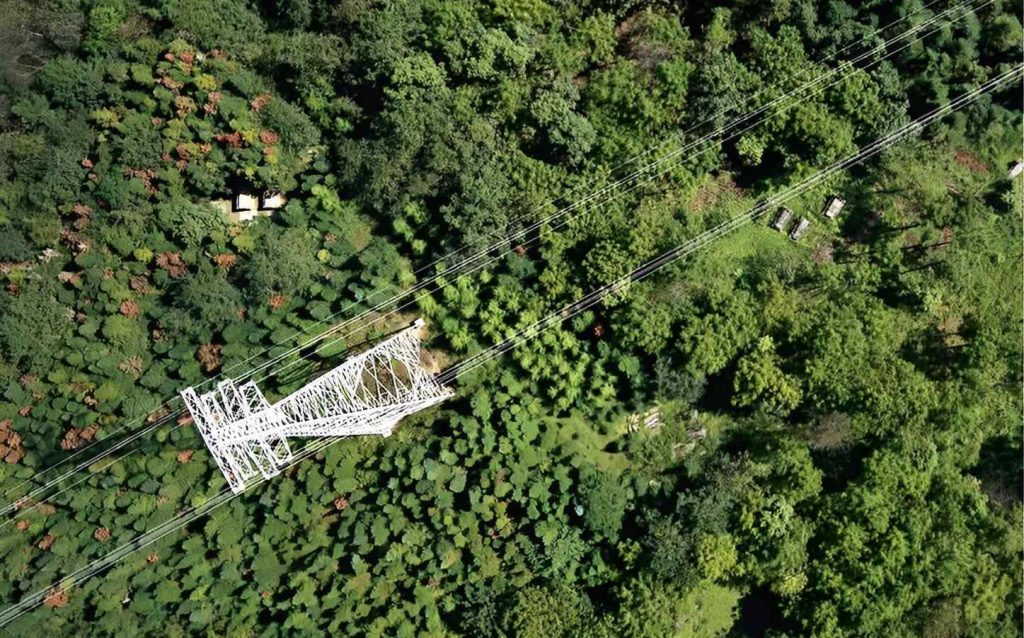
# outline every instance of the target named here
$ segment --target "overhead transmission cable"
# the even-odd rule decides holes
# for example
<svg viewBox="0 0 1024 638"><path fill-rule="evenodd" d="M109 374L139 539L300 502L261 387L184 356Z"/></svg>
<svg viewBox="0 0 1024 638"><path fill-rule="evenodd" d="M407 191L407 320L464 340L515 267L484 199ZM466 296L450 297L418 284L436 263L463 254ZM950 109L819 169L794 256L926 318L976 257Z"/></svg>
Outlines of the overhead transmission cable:
<svg viewBox="0 0 1024 638"><path fill-rule="evenodd" d="M930 123L974 101L977 97L994 89L1012 78L1021 76L1024 65L1020 65L990 80L978 88L955 99L861 149L858 153L833 164L803 181L761 201L750 211L732 218L704 232L643 264L626 275L597 289L526 327L518 330L510 337L439 374L438 381L443 384L448 383L512 349L523 342L595 305L607 296L643 279L699 249L718 238L756 220L770 210L774 210L783 203L799 195L835 174L856 165L873 156L904 138L920 131Z"/></svg>
<svg viewBox="0 0 1024 638"><path fill-rule="evenodd" d="M703 136L677 148L668 155L646 165L606 186L599 189L548 216L510 235L500 234L498 242L480 250L430 279L424 280L357 316L333 326L296 349L301 350L365 316L378 311L394 302L397 298L408 297L428 286L439 278L447 276L485 257L496 248L520 239L608 194L623 185L648 173L652 169L676 158L695 147L722 135L730 128L741 125L791 97L799 91L814 89L816 84L842 70L847 71L851 66L882 52L889 46L923 29L973 3L976 0L966 0L930 18L854 59L844 62L843 66L831 69L797 88L768 102L757 109ZM690 128L679 137L729 111L723 108L717 113ZM424 269L439 265L448 259L449 255L429 264ZM253 373L259 372L277 361L270 361L254 369ZM908 45L934 33L936 28L923 36L918 36ZM651 152L650 149L632 158L631 162ZM989 4L995 0L986 0L971 11ZM883 59L903 50L905 46L885 55ZM467 246L452 252L457 255L471 247ZM328 321L344 311L338 311L322 321ZM890 24L874 33L889 28ZM502 255L510 253L514 249L509 249ZM763 89L753 96L763 93Z"/></svg>
<svg viewBox="0 0 1024 638"><path fill-rule="evenodd" d="M602 189L558 211L554 214L519 231L510 238L505 236L498 244L487 247L452 267L453 273L445 271L430 279L425 280L352 318L334 326L304 343L296 346L253 369L244 376L251 377L274 363L300 351L363 318L379 311L398 300L416 293L449 274L459 275L459 270L486 256L498 246L523 237L583 206L587 202L616 188L627 181L648 173L648 179L637 183L614 197L616 199L655 179L666 171L651 174L650 169L666 163L668 170L673 166L677 158L681 158L682 154L698 145L721 136L730 128L747 122L768 109L790 98L795 94L807 90L815 90L809 95L816 95L844 78L836 80L823 87L816 87L822 80L832 76L841 70L848 71L856 64L885 50L883 57L875 61L875 63L894 55L937 30L935 29L923 35L917 35L915 38L894 51L887 51L887 47L908 37L908 35L915 34L945 17L953 14L959 9L971 4L973 0L967 0L936 14L914 26L910 30L888 40L839 67L832 69L796 89L774 99L753 112L749 113L706 135L676 149L664 157L643 167L635 172ZM168 423L183 411L179 411L161 418L152 425L115 444L96 457L90 458L44 485L38 487L25 496L14 501L3 510L4 515L17 508L19 502L33 499L70 476L99 461ZM512 248L475 266L468 272L473 272L511 253ZM203 382L200 386L211 382L224 375L229 370L250 361L258 355L253 355L248 359ZM324 323L358 304L350 304L349 306L320 321L317 325ZM413 304L406 304L376 319L371 325L396 312ZM760 123L747 127L730 135L729 139L737 137ZM301 362L313 354L312 352L284 367L284 370ZM581 211L556 227L564 226L581 215ZM876 34L907 18L903 18L875 31ZM447 258L442 258L422 268L418 272L440 263ZM994 1L988 0L969 10L974 11ZM276 371L270 375L262 376L261 380L277 375L282 371ZM348 336L351 332L330 342L335 343ZM442 283L435 291L445 287L448 283ZM421 295L415 299L414 303L428 295ZM363 330L368 326L363 326L355 330ZM843 50L850 48L854 45L847 45ZM49 467L36 474L48 471ZM161 406L162 407L169 405L170 401ZM27 479L16 487L26 483ZM937 0L928 5L936 4ZM452 254L461 252L464 248ZM301 332L294 336L300 336Z"/></svg>
<svg viewBox="0 0 1024 638"><path fill-rule="evenodd" d="M603 204L609 203L670 172L680 162L679 155L672 158L658 160L647 166L648 177L643 181L639 182L609 198ZM454 273L456 280L461 279L514 252L514 248L507 248L502 252L495 254L466 271ZM555 216L543 220L544 229L550 232L566 226L586 213L581 212L562 220L557 220ZM724 128L700 141L706 141L712 137L724 141L734 139L764 123L759 121L732 132L722 138ZM450 284L449 280L442 280L442 283L433 290L424 292L413 299L397 307L391 312L397 312L414 305L420 301ZM804 99L817 95L847 78L842 76L823 86L813 87L813 91L802 96ZM943 27L939 27L909 42L879 58L875 63L880 62L910 46L920 39ZM267 375L260 377L257 382L280 374L295 365L302 363L308 356L291 362ZM317 348L326 348L344 339L347 334L328 341ZM540 240L539 236L523 242L521 246L529 245ZM379 322L388 315L384 315L371 321L369 325ZM664 163L659 171L651 171L649 167L656 167ZM407 291L411 293L418 292L421 288L417 287ZM697 155L711 149L709 147L697 151ZM553 226L547 226L552 220L558 222ZM486 257L486 252L482 251L477 255ZM777 110L780 112L790 107L784 107ZM427 285L432 282L422 282ZM365 329L366 325L359 328ZM988 0L987 4L993 0Z"/></svg>
<svg viewBox="0 0 1024 638"><path fill-rule="evenodd" d="M516 332L513 336L440 374L438 380L451 381L516 347L525 341L589 308L608 295L645 278L762 215L768 210L802 193L833 174L859 164L905 138L920 131L934 121L971 103L983 94L991 92L1010 79L1021 77L1024 68L1022 64L935 109L861 149L856 153L825 168L797 184L767 199L746 213L731 219L715 227L645 263L627 275L599 288L577 301ZM243 494L261 481L255 480L238 493L234 495L226 488L203 503L183 510L169 520L125 543L49 586L24 597L19 601L0 611L0 627L11 623L38 606L55 587L66 589L76 586L132 553L151 544ZM282 471L286 471L304 459L324 449L341 437L310 441Z"/></svg>

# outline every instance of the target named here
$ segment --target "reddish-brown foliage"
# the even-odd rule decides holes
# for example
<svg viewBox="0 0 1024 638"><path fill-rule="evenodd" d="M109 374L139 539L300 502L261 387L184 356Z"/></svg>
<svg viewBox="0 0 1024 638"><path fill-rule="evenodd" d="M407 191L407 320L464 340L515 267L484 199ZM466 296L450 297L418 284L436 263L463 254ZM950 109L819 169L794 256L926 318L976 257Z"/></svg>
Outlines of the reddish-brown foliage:
<svg viewBox="0 0 1024 638"><path fill-rule="evenodd" d="M237 132L233 132L231 133L227 133L215 134L214 139L218 142L223 143L232 148L241 148L243 140L241 134Z"/></svg>
<svg viewBox="0 0 1024 638"><path fill-rule="evenodd" d="M259 135L261 142L265 145L273 145L278 143L279 137L277 133L271 130L262 130Z"/></svg>
<svg viewBox="0 0 1024 638"><path fill-rule="evenodd" d="M56 536L51 533L48 533L37 543L37 547L41 550L47 551L53 544L56 540Z"/></svg>
<svg viewBox="0 0 1024 638"><path fill-rule="evenodd" d="M19 462L24 455L24 451L21 446L22 440L21 436L11 428L13 423L11 419L5 419L0 422L0 455L5 463L12 464Z"/></svg>
<svg viewBox="0 0 1024 638"><path fill-rule="evenodd" d="M119 312L123 315L130 318L138 317L140 313L140 308L138 302L134 300L124 300L119 307Z"/></svg>
<svg viewBox="0 0 1024 638"><path fill-rule="evenodd" d="M156 260L157 266L165 271L173 278L183 278L187 273L187 266L183 260L180 253L174 252L165 252L157 255Z"/></svg>
<svg viewBox="0 0 1024 638"><path fill-rule="evenodd" d="M342 496L334 499L333 504L335 508L339 511L341 511L347 508L349 504L348 498Z"/></svg>
<svg viewBox="0 0 1024 638"><path fill-rule="evenodd" d="M156 563L157 561L158 563L159 558L158 554L155 552L151 552L147 557L147 563L151 565Z"/></svg>
<svg viewBox="0 0 1024 638"><path fill-rule="evenodd" d="M190 462L194 454L194 450L183 450L178 452L177 457L178 462L184 464Z"/></svg>
<svg viewBox="0 0 1024 638"><path fill-rule="evenodd" d="M215 91L208 94L208 101L204 105L204 111L209 114L216 113L219 107L219 103L223 97L220 92Z"/></svg>
<svg viewBox="0 0 1024 638"><path fill-rule="evenodd" d="M131 277L129 281L129 288L136 293L143 295L148 294L150 288L148 280L145 275L137 275Z"/></svg>
<svg viewBox="0 0 1024 638"><path fill-rule="evenodd" d="M69 428L65 433L60 445L63 450L75 450L89 443L94 439L98 429L97 425L91 425L84 428Z"/></svg>
<svg viewBox="0 0 1024 638"><path fill-rule="evenodd" d="M962 150L955 153L954 159L957 163L971 171L977 173L989 173L989 168L974 155L967 151Z"/></svg>
<svg viewBox="0 0 1024 638"><path fill-rule="evenodd" d="M95 530L93 535L96 540L101 542L109 540L112 536L110 530L105 527L100 527Z"/></svg>
<svg viewBox="0 0 1024 638"><path fill-rule="evenodd" d="M224 253L213 256L214 263L220 268L226 270L230 269L235 263L237 259L237 255L230 253Z"/></svg>
<svg viewBox="0 0 1024 638"><path fill-rule="evenodd" d="M254 111L259 112L271 101L272 96L268 93L263 93L253 98L251 102L251 106Z"/></svg>
<svg viewBox="0 0 1024 638"><path fill-rule="evenodd" d="M43 599L43 605L52 608L57 608L66 606L69 602L68 594L61 588L55 588Z"/></svg>
<svg viewBox="0 0 1024 638"><path fill-rule="evenodd" d="M199 347L197 357L206 372L211 372L220 367L221 363L220 353L222 348L221 344L204 344Z"/></svg>
<svg viewBox="0 0 1024 638"><path fill-rule="evenodd" d="M173 91L176 91L182 88L184 85L183 83L176 81L168 75L164 75L164 76L160 78L159 83L165 87Z"/></svg>
<svg viewBox="0 0 1024 638"><path fill-rule="evenodd" d="M155 194L157 190L153 182L156 178L156 172L152 169L148 169L125 167L122 174L127 178L138 178L143 184L148 193Z"/></svg>
<svg viewBox="0 0 1024 638"><path fill-rule="evenodd" d="M269 299L269 306L274 310L278 310L284 307L287 303L287 299L284 295L280 294L272 294Z"/></svg>

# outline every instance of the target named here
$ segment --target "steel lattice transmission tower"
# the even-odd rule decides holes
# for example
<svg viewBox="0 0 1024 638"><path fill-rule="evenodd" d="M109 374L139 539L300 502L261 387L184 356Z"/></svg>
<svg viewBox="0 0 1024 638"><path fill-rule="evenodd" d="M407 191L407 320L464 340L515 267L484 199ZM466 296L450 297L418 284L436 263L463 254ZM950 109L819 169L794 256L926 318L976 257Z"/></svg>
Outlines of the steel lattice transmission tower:
<svg viewBox="0 0 1024 638"><path fill-rule="evenodd" d="M239 493L244 490L248 481L258 476L268 480L279 473L280 469L291 461L293 455L288 438L327 438L374 434L388 437L403 417L441 402L452 395L452 391L439 383L421 362L420 333L424 321L419 319L408 328L343 363L271 406L253 381L238 386L231 379L220 382L215 390L200 395L192 388L185 389L181 394L199 432L233 491Z"/></svg>

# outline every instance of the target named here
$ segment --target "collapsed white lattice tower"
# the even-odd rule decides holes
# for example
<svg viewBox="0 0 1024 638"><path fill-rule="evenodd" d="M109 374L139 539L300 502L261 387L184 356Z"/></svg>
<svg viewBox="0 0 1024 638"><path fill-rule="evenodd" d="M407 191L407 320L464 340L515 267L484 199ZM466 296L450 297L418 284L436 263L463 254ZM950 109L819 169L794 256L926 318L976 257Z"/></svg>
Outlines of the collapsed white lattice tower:
<svg viewBox="0 0 1024 638"><path fill-rule="evenodd" d="M291 462L293 455L288 438L330 438L360 435L389 435L403 417L436 404L451 396L452 390L441 385L422 363L419 332L424 323L418 319L412 326L346 361L275 404L271 405L253 381L238 386L231 379L220 382L215 390L200 395L192 388L185 389L181 394L199 432L233 491L240 493L253 478L270 479Z"/></svg>

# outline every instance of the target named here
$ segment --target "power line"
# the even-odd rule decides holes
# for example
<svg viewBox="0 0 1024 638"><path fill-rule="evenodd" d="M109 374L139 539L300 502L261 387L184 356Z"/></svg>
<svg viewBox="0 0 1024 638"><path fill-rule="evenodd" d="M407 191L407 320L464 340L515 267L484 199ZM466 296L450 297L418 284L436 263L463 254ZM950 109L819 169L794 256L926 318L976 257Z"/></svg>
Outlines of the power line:
<svg viewBox="0 0 1024 638"><path fill-rule="evenodd" d="M605 285L576 301L518 331L511 337L440 374L438 380L443 384L448 383L508 351L525 341L595 305L608 295L623 289L628 285L642 280L681 258L701 248L712 241L750 222L836 173L860 163L902 139L921 130L925 126L987 93L1014 76L1020 76L1024 64L1018 66L987 82L977 89L957 98L860 150L857 154L837 162L797 185L764 200L748 212L733 218L711 229L647 262L616 281Z"/></svg>
<svg viewBox="0 0 1024 638"><path fill-rule="evenodd" d="M587 212L583 209L570 216L573 211L579 209L589 201L610 192L630 180L637 179L633 185L621 191L603 203L608 203L622 197L648 183L652 182L667 172L684 159L683 154L699 145L719 137L724 141L735 138L764 122L757 122L747 125L741 129L730 132L734 127L745 124L757 116L766 112L768 108L777 106L796 95L808 90L812 92L802 96L805 99L817 95L845 79L847 73L855 65L885 50L884 55L870 63L876 64L898 53L942 27L934 29L922 35L916 35L925 28L966 6L972 4L972 0L966 0L931 17L908 30L888 40L837 68L831 69L810 81L783 95L775 98L755 111L740 117L714 131L675 149L667 155L644 166L628 176L558 211L554 214L519 231L511 237L504 238L499 242L480 250L453 267L454 273L445 271L436 276L420 282L411 288L401 292L363 312L334 326L305 342L294 347L249 371L240 378L251 378L261 371L297 352L326 339L331 335L390 305L419 292L439 281L443 282L433 290L417 296L411 301L391 310L367 324L346 332L307 354L266 375L260 377L260 381L280 374L308 359L322 347L327 347L339 342L359 330L364 330L401 310L417 303L424 298L442 289L451 283L444 276L451 274L457 275L456 281L512 253L514 249L509 249L487 258L492 251L506 241L514 241L522 238L555 221L560 222L550 230L554 230L565 226ZM137 439L162 426L183 412L178 410L163 420L124 441L118 443L99 455L82 462L70 470L34 490L7 506L2 513L6 514L17 508L18 503L33 499L83 469L98 462ZM201 387L224 375L228 371L253 359L259 355L254 355L248 359L231 367L212 378L201 383L196 387ZM889 46L910 36L915 35L913 39L892 51L886 50ZM351 304L314 325L319 325L359 304ZM821 81L837 74L842 70L844 74L823 86L818 86ZM85 481L88 476L59 491L52 498ZM987 0L968 11L976 11L995 0ZM876 31L876 34L900 21L896 21ZM529 239L522 243L528 245L540 239ZM699 155L713 147L708 147L698 151ZM114 434L128 427L130 423L114 432ZM160 406L165 407L171 404L173 399ZM116 460L105 465L100 471L113 464ZM469 265L469 271L458 272ZM652 173L652 169L660 167L659 171ZM647 174L642 181L638 179ZM724 108L720 114L728 111ZM444 259L433 262L437 264ZM26 511L36 508L37 505ZM301 332L292 337L299 336ZM485 261L478 262L481 258ZM728 137L722 137L727 133ZM23 481L19 486L27 482Z"/></svg>
<svg viewBox="0 0 1024 638"><path fill-rule="evenodd" d="M936 120L969 104L983 94L990 92L1009 79L1020 76L1024 65L1018 66L968 93L955 99L861 149L855 154L837 162L763 202L747 213L733 218L645 263L627 275L594 291L577 301L519 331L512 337L481 353L441 374L438 380L451 381L597 303L607 295L622 289L628 284L640 281L670 264L749 222L791 198L797 196L833 174L859 164L908 136L918 132ZM260 481L256 481L237 494L229 494L230 490L226 488L202 504L188 508L169 520L125 543L60 580L60 586L66 589L81 583L135 551L151 544L239 496ZM0 626L5 626L32 610L55 588L51 585L25 597L0 612ZM327 447L338 439L322 439L309 442L287 467L285 471L309 456Z"/></svg>
<svg viewBox="0 0 1024 638"><path fill-rule="evenodd" d="M647 178L622 191L604 202L606 204L617 199L666 174L681 161L679 154L658 160L644 168L649 172ZM509 248L475 265L467 271L456 273L456 281L483 268L496 261L513 253L515 249ZM392 311L396 312L412 306L453 282L445 281L432 291L425 292ZM906 43L896 50L888 52L872 64L878 63L907 48L916 42L942 28L939 27ZM741 129L729 133L727 137L722 137L721 142L734 139L764 123L763 121L750 124ZM845 79L844 75L823 86L813 87L813 91L801 97L806 99L817 95ZM282 368L262 377L258 381L277 375L295 365L303 362L307 356L286 365ZM577 213L549 228L552 231L564 227L579 217L584 213ZM321 347L328 347L344 339L346 334L324 343ZM715 133L704 137L699 141L708 141L724 131L724 127ZM539 237L525 241L519 245L527 246L539 241ZM654 167L666 163L656 172L650 172L649 167ZM384 315L371 322L370 326L378 322L388 315ZM698 151L697 155L711 149L709 147ZM786 95L790 95L805 87L801 87ZM420 285L408 291L416 292ZM486 251L482 251L479 255L486 256ZM781 107L780 112L790 107ZM424 286L433 282L422 282ZM750 119L745 117L740 120ZM549 222L552 218L544 221Z"/></svg>

